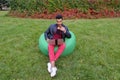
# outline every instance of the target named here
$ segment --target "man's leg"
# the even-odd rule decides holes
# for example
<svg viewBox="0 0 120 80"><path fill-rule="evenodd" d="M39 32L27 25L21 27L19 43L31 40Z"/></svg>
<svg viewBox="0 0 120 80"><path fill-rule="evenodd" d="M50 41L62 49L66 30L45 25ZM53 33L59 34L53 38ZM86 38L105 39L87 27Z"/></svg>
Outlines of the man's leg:
<svg viewBox="0 0 120 80"><path fill-rule="evenodd" d="M66 43L64 43L60 45L59 44L58 49L55 55L55 60L57 60L60 56L64 50L66 45L64 44Z"/></svg>
<svg viewBox="0 0 120 80"><path fill-rule="evenodd" d="M52 45L48 45L49 54L50 62L49 64L48 62L48 70L50 73L51 77L54 77L56 74L57 68L55 66L55 60L54 47L56 46ZM50 67L49 68L49 66L50 66Z"/></svg>
<svg viewBox="0 0 120 80"><path fill-rule="evenodd" d="M50 62L52 67L56 66L55 65L55 60L54 47L56 46L48 44L48 49Z"/></svg>

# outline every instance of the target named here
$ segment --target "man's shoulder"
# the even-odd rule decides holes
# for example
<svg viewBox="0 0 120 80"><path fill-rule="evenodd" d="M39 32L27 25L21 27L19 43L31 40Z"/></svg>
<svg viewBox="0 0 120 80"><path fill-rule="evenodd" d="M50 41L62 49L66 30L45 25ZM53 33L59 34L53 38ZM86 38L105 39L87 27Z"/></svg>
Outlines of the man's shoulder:
<svg viewBox="0 0 120 80"><path fill-rule="evenodd" d="M50 27L52 27L56 26L56 24L51 24Z"/></svg>
<svg viewBox="0 0 120 80"><path fill-rule="evenodd" d="M63 27L68 28L66 25L62 24Z"/></svg>

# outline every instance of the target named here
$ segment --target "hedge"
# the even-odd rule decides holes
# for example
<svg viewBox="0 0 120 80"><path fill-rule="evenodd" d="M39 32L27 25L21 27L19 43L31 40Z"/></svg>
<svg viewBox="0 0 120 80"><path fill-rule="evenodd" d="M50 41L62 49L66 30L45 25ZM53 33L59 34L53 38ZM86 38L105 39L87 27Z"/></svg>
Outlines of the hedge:
<svg viewBox="0 0 120 80"><path fill-rule="evenodd" d="M85 11L89 9L90 8L92 8L96 10L99 10L103 8L113 9L117 11L120 10L120 0L11 0L11 10L15 10L24 11L22 10L31 11L38 11L43 12L44 10L48 10L49 12L53 12L57 10L64 10L66 8L77 8L82 11Z"/></svg>
<svg viewBox="0 0 120 80"><path fill-rule="evenodd" d="M120 0L11 0L10 3L11 7L11 11L15 11L23 13L24 12L28 14L26 15L31 15L37 13L41 14L44 13L50 14L51 13L58 12L56 11L62 12L66 10L73 9L77 9L78 12L80 12L86 13L90 10L94 10L95 12L99 12L103 10L113 11L116 12L120 12Z"/></svg>

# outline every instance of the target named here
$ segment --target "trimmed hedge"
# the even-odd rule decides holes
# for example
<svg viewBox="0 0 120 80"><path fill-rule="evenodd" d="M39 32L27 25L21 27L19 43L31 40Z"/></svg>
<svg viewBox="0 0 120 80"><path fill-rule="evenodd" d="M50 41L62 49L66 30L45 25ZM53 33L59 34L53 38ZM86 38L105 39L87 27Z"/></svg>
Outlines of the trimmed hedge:
<svg viewBox="0 0 120 80"><path fill-rule="evenodd" d="M17 11L22 12L26 11L30 13L37 11L41 12L44 11L46 6L45 5L45 0L11 0L10 3L12 12L13 11Z"/></svg>
<svg viewBox="0 0 120 80"><path fill-rule="evenodd" d="M90 8L93 8L95 10L100 10L105 8L109 9L113 9L117 11L120 11L120 0L11 0L11 10L15 10L24 11L24 10L29 11L38 11L43 12L44 10L48 10L49 12L53 12L59 10L63 11L65 8L69 9L73 8L71 9L75 8L79 9L81 11L86 11Z"/></svg>
<svg viewBox="0 0 120 80"><path fill-rule="evenodd" d="M29 16L36 13L43 14L41 13L50 14L56 12L60 12L67 11L71 9L74 9L78 11L76 12L89 13L91 12L91 10L95 12L99 12L103 10L111 11L116 12L120 12L120 0L11 0L10 3L11 7L11 11L15 11L23 13L23 12L25 13Z"/></svg>

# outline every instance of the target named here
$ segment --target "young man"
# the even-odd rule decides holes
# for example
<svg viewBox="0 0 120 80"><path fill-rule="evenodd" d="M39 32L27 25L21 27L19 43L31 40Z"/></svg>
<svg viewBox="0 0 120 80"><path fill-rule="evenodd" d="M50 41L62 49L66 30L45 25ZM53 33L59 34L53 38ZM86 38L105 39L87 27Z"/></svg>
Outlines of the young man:
<svg viewBox="0 0 120 80"><path fill-rule="evenodd" d="M65 38L71 38L71 35L67 27L62 23L63 19L62 15L57 15L56 18L56 24L54 24L50 25L48 29L47 29L44 34L45 36L46 41L47 39L48 45L48 50L50 62L48 64L47 62L48 69L49 74L50 72L51 77L54 77L56 74L57 69L55 65L55 63L60 56L64 50L66 45L65 42ZM54 51L55 46L58 46L58 49L55 53Z"/></svg>

